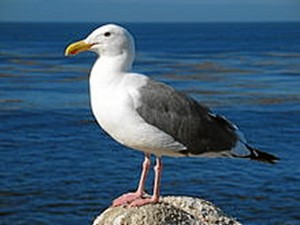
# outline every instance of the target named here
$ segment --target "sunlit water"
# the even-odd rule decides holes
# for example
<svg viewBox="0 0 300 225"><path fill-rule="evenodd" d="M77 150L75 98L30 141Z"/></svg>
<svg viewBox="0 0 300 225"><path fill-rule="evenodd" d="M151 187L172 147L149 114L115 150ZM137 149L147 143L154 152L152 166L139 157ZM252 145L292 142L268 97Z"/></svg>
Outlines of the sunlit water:
<svg viewBox="0 0 300 225"><path fill-rule="evenodd" d="M245 160L186 158L164 158L164 170L161 190L163 195L188 195L201 197L211 201L245 224L295 225L300 223L300 171L299 166L300 126L300 23L284 23L280 24L129 24L125 25L136 35L138 52L134 70L147 74L153 78L167 83L189 94L210 107L216 112L224 115L239 126L251 144L280 157L281 161L275 165L267 165ZM95 28L97 24L0 24L0 159L0 224L90 224L94 217L110 205L112 199L127 191L135 189L139 176L140 164L143 158L142 153L130 150L116 143L101 130L94 121L89 105L88 74L95 58L91 52L67 59L62 55L68 43L82 38ZM151 192L152 172L146 188Z"/></svg>

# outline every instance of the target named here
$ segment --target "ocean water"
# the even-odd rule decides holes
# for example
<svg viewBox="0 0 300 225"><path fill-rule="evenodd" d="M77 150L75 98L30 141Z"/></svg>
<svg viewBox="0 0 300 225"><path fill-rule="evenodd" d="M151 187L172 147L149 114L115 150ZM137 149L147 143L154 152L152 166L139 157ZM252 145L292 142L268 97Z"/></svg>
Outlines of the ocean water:
<svg viewBox="0 0 300 225"><path fill-rule="evenodd" d="M197 196L211 201L244 224L259 225L300 225L300 85L300 23L288 23L160 24L124 24L136 37L137 53L134 70L148 75L187 93L237 124L252 145L274 154L281 158L277 165L269 165L246 160L191 158L164 158L164 168L161 191L163 195L182 195ZM1 23L0 28L0 214L0 225L11 225L90 224L97 215L111 204L112 200L123 193L135 189L138 181L143 154L126 148L116 143L99 128L91 113L89 101L88 73L95 59L95 54L87 53L70 58L64 57L64 49L69 43L83 38L100 24L59 24ZM147 184L147 190L151 192L153 175L151 171Z"/></svg>

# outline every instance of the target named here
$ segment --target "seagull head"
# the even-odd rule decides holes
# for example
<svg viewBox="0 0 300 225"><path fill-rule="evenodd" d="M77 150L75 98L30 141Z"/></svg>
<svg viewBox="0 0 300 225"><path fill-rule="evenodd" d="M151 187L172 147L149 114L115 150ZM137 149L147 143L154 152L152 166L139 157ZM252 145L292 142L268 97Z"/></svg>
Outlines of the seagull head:
<svg viewBox="0 0 300 225"><path fill-rule="evenodd" d="M122 55L132 56L129 58L133 58L134 52L134 40L130 33L124 28L120 26L113 24L108 24L98 28L95 30L83 40L71 44L66 48L65 53L66 56L75 55L84 51L92 51L102 57L103 56L112 57Z"/></svg>

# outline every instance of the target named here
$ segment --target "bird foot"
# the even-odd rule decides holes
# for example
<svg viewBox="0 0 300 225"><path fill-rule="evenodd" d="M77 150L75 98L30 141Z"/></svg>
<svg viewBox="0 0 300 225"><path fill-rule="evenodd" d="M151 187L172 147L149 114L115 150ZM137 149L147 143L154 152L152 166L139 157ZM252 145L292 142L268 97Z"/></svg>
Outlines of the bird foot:
<svg viewBox="0 0 300 225"><path fill-rule="evenodd" d="M128 205L130 206L128 207L135 207L142 206L148 204L153 204L158 202L159 200L160 199L155 197L151 196L153 197L141 198L136 199Z"/></svg>
<svg viewBox="0 0 300 225"><path fill-rule="evenodd" d="M141 197L142 199L143 193L137 192L132 192L130 193L124 194L119 197L113 201L113 202L112 206L115 207L123 205L127 205L130 204L136 200L140 199Z"/></svg>

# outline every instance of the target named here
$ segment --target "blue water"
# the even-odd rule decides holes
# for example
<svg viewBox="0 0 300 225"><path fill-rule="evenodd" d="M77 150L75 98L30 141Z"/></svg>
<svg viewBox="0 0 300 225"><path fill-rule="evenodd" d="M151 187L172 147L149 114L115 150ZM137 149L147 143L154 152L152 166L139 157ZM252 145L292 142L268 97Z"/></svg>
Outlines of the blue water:
<svg viewBox="0 0 300 225"><path fill-rule="evenodd" d="M162 195L188 195L201 197L213 202L226 212L245 224L286 225L300 224L300 137L300 23L238 24L125 24L134 34L137 40L137 58L134 69L147 74L154 79L165 82L187 93L209 106L216 112L224 115L239 126L251 144L280 157L281 161L274 166L246 160L185 158L164 158L164 170L162 184ZM70 43L86 36L97 24L83 24L0 24L0 150L0 224L40 224L90 224L94 217L110 205L112 199L127 191L135 189L139 176L142 153L129 150L113 141L96 124L90 110L88 91L88 73L96 57L90 52L70 58L63 57L64 49ZM147 190L151 192L153 172L147 184Z"/></svg>

